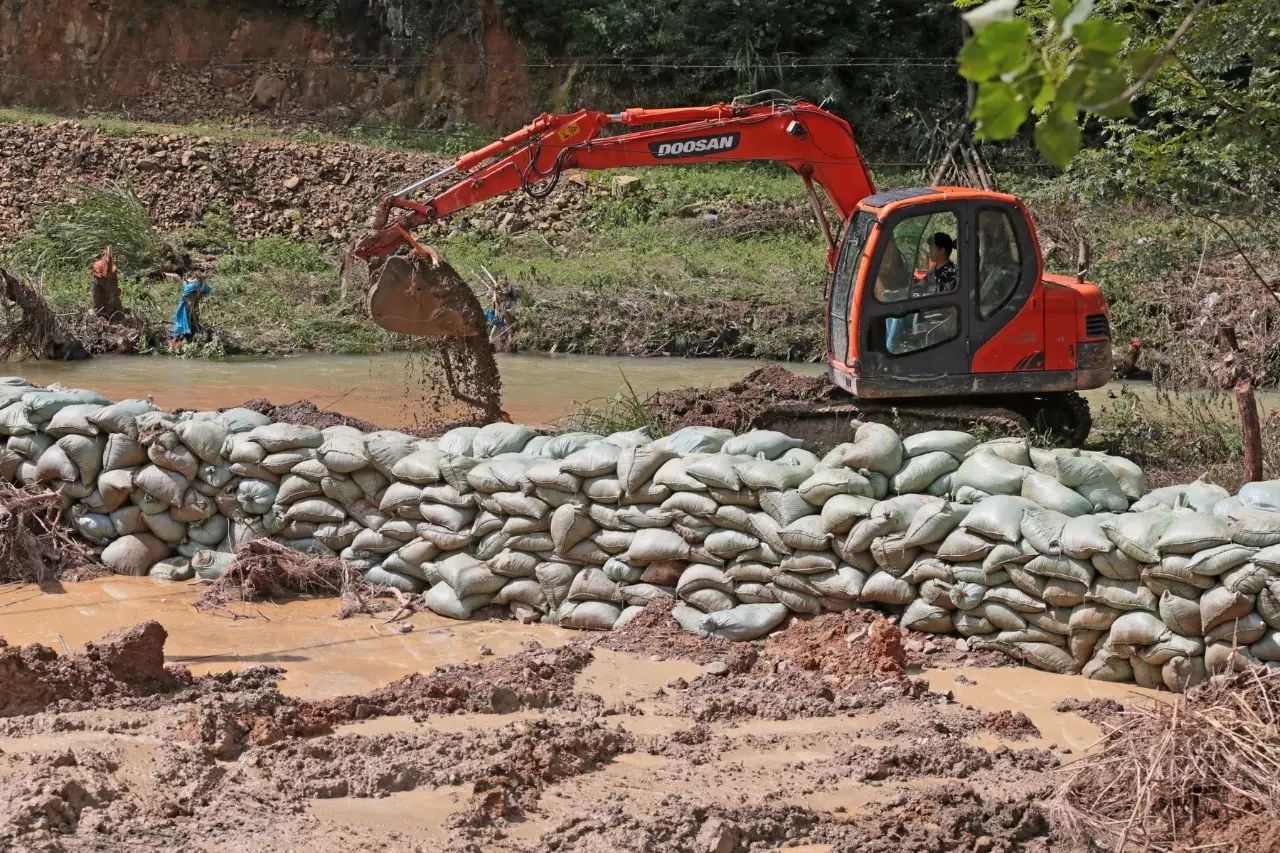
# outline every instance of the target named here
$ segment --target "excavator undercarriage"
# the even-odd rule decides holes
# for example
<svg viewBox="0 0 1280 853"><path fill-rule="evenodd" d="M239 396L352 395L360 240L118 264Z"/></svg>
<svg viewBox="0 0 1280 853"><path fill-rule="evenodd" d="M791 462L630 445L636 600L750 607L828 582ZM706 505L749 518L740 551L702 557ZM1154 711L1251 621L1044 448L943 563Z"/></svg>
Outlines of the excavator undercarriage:
<svg viewBox="0 0 1280 853"><path fill-rule="evenodd" d="M851 421L872 421L892 426L903 436L936 429L948 429L984 432L994 436L1036 433L1045 436L1055 445L1081 446L1092 428L1088 403L1078 394L1071 392L1047 395L991 395L979 397L878 400L859 399L838 391L835 399L816 402L777 403L756 417L751 425L756 428L776 430L806 441L806 445L817 452L823 452L838 444L852 439Z"/></svg>

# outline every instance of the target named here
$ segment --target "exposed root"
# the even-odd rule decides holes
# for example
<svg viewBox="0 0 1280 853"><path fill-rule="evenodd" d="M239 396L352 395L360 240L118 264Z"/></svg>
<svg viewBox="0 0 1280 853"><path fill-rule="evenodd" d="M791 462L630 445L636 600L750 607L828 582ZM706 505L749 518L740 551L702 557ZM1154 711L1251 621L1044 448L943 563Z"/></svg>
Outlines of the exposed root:
<svg viewBox="0 0 1280 853"><path fill-rule="evenodd" d="M1258 821L1272 821L1271 832L1275 833L1275 810L1280 801L1280 671L1257 668L1193 689L1170 704L1154 703L1127 710L1089 756L1069 766L1070 775L1058 790L1053 806L1055 824L1069 837L1082 843L1089 840L1106 849L1139 849L1157 851L1201 849L1198 845L1235 849L1260 849L1244 841L1244 834L1260 832Z"/></svg>
<svg viewBox="0 0 1280 853"><path fill-rule="evenodd" d="M57 493L42 489L20 487L0 480L0 582L14 581L43 582L58 579L81 580L109 573L92 548L74 536L74 527L64 517L61 497Z"/></svg>
<svg viewBox="0 0 1280 853"><path fill-rule="evenodd" d="M225 606L230 603L267 600L298 594L339 595L341 602L338 618L345 618L358 613L374 613L386 608L386 604L373 602L385 591L367 584L359 571L339 558L315 555L295 550L265 538L257 538L242 542L236 551L234 559L223 575L208 588L194 604L200 611L232 613Z"/></svg>
<svg viewBox="0 0 1280 853"><path fill-rule="evenodd" d="M37 282L22 281L0 268L0 359L7 360L22 356L50 360L79 360L110 353L134 353L151 335L151 329L145 320L133 315L123 314L107 319L88 309L59 314L47 300Z"/></svg>

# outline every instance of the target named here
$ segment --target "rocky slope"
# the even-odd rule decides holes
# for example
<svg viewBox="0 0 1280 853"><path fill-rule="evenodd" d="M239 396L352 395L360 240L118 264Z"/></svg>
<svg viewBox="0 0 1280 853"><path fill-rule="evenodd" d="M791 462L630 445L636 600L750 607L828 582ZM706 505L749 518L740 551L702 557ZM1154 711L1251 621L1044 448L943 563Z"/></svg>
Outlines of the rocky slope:
<svg viewBox="0 0 1280 853"><path fill-rule="evenodd" d="M21 156L0 158L0 247L26 232L44 204L73 195L77 184L130 180L161 231L196 225L207 213L224 212L239 236L249 238L275 234L344 244L365 226L381 195L439 168L445 161L439 157L345 143L311 144L287 141L232 141L188 134L113 136L70 121L50 125L0 124L0 150L20 152ZM517 196L480 208L455 227L512 231L529 225L554 232L568 227L558 224L566 212L582 209L584 179L565 181L546 204Z"/></svg>
<svg viewBox="0 0 1280 853"><path fill-rule="evenodd" d="M466 121L493 130L522 125L533 111L534 95L523 48L507 33L495 3L473 0L441 12L438 20L420 20L405 14L394 0L344 4L341 24L330 29L297 11L282 11L285 4L180 2L69 0L53 3L0 0L0 103L38 107L68 113L107 111L160 120L188 121L195 116L237 117L247 113L274 124L337 125Z"/></svg>

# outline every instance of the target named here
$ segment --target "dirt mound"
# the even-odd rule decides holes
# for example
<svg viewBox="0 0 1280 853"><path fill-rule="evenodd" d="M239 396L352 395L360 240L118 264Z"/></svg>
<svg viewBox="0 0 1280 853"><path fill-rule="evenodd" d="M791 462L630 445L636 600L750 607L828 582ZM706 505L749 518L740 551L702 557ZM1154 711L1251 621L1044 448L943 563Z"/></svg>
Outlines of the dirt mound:
<svg viewBox="0 0 1280 853"><path fill-rule="evenodd" d="M680 658L706 663L724 658L739 644L712 638L700 638L680 627L671 614L673 604L669 601L656 600L650 603L624 626L618 629L602 633L594 642L597 647L657 659L673 659Z"/></svg>
<svg viewBox="0 0 1280 853"><path fill-rule="evenodd" d="M1117 715L1122 714L1125 710L1124 706L1116 700L1107 698L1098 698L1086 700L1071 697L1062 700L1054 705L1054 710L1063 713L1075 713L1098 726L1108 722L1115 722Z"/></svg>
<svg viewBox="0 0 1280 853"><path fill-rule="evenodd" d="M165 668L163 651L167 633L159 623L151 621L111 634L73 654L59 656L53 649L37 644L19 647L10 647L0 637L0 716L36 713L50 706L92 702L115 696L136 696L172 691L190 684L192 680L186 668Z"/></svg>
<svg viewBox="0 0 1280 853"><path fill-rule="evenodd" d="M777 365L768 365L754 371L743 379L727 386L715 388L687 388L656 394L649 403L656 416L673 424L675 428L696 425L714 426L739 431L750 428L760 415L776 404L818 401L833 398L837 390L825 376L803 377Z"/></svg>
<svg viewBox="0 0 1280 853"><path fill-rule="evenodd" d="M583 698L573 691L577 676L592 660L590 649L578 642L549 650L530 640L523 652L482 664L463 664L440 667L429 673L411 674L370 693L355 697L346 697L321 704L336 718L359 719L382 715L403 715L420 716L463 712L502 714L525 709L576 708Z"/></svg>
<svg viewBox="0 0 1280 853"><path fill-rule="evenodd" d="M1012 750L1004 746L992 751L980 747L970 746L951 738L919 739L913 744L873 748L855 747L845 759L857 781L905 781L921 776L964 779L983 771L997 769L1003 772L1018 770L1040 771L1057 767L1060 763L1057 757L1045 750Z"/></svg>
<svg viewBox="0 0 1280 853"><path fill-rule="evenodd" d="M249 409L271 418L273 422L281 422L324 429L335 426L348 426L367 432L375 431L383 428L370 422L334 411L318 408L314 402L307 400L300 400L289 403L276 404L265 398L253 398L240 404L239 408Z"/></svg>
<svg viewBox="0 0 1280 853"><path fill-rule="evenodd" d="M857 678L876 677L901 678L908 663L908 655L904 645L906 632L874 611L850 610L807 619L793 619L786 629L772 634L765 642L765 653L774 659L785 660L801 669L815 672L841 682Z"/></svg>

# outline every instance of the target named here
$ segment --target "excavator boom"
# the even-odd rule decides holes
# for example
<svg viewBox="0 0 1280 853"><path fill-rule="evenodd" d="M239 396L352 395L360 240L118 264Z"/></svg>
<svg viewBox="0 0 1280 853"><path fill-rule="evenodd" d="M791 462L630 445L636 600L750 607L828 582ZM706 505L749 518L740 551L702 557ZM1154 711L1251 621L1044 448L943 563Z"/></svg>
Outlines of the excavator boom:
<svg viewBox="0 0 1280 853"><path fill-rule="evenodd" d="M750 104L736 103L660 109L631 108L618 113L584 110L567 114L543 114L523 128L458 158L452 165L383 197L371 231L358 241L352 253L370 264L372 276L367 292L367 308L374 321L396 332L433 337L447 336L448 317L438 308L455 300L459 279L435 254L414 242L413 231L471 206L520 189L537 198L550 193L565 168L596 170L735 161L774 161L788 166L804 181L827 238L828 262L834 266L837 234L862 199L876 191L847 121L804 101L785 100ZM414 264L411 270L400 262L384 270L386 259L405 248L432 261ZM821 189L841 220L832 227L815 188ZM435 194L418 199L417 195L430 186ZM612 130L640 128L607 135Z"/></svg>

